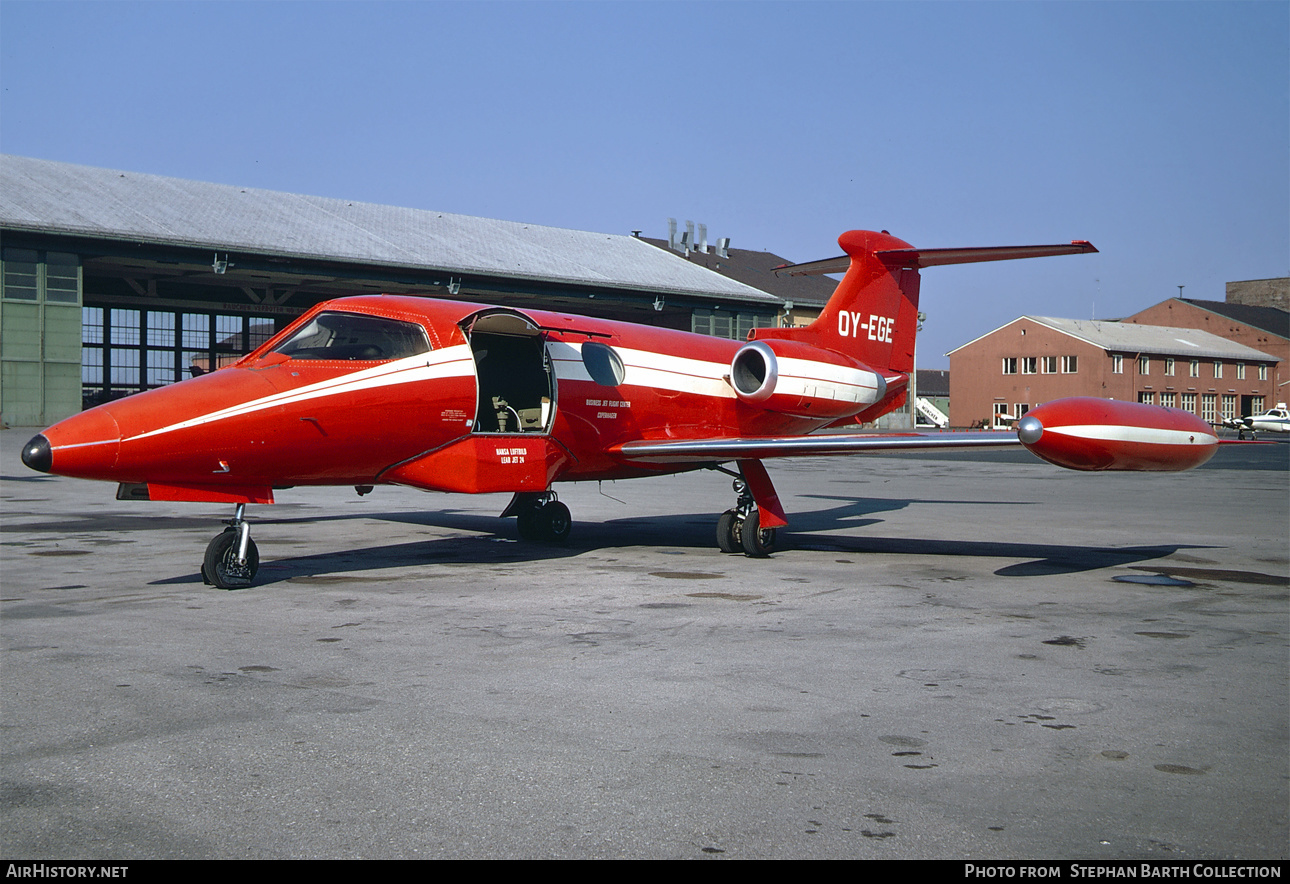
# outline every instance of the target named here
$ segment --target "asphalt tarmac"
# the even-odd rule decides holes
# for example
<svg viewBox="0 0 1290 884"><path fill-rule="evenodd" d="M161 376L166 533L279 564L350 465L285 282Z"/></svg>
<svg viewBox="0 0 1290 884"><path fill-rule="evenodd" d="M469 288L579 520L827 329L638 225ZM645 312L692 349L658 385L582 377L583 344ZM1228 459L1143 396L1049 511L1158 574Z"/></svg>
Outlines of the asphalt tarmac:
<svg viewBox="0 0 1290 884"><path fill-rule="evenodd" d="M715 516L734 502L728 478L714 472L558 489L575 517L571 540L560 548L519 542L503 496L438 496L400 488L283 490L278 505L248 508L263 562L256 587L229 593L202 584L200 557L231 506L114 501L112 486L33 474L18 461L31 429L0 430L0 662L0 851L6 859L283 858L618 858L1285 859L1290 851L1290 527L1290 444L1225 448L1208 467L1185 474L1070 474L1021 454L790 460L768 464L791 520L786 550L760 561L715 550Z"/></svg>

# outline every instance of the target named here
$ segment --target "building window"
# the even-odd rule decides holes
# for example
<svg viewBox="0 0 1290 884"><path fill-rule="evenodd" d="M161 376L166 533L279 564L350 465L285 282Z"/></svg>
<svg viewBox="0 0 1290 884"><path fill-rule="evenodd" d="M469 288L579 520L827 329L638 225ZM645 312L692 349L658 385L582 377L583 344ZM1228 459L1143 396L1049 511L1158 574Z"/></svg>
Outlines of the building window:
<svg viewBox="0 0 1290 884"><path fill-rule="evenodd" d="M732 313L721 310L695 309L692 314L692 332L724 338L742 340L747 338L748 332L753 328L771 327L774 323L775 317L748 313Z"/></svg>
<svg viewBox="0 0 1290 884"><path fill-rule="evenodd" d="M1268 369L1266 365L1258 365L1258 379L1261 381L1266 381L1268 378Z"/></svg>
<svg viewBox="0 0 1290 884"><path fill-rule="evenodd" d="M1002 358L1002 374L1007 375L1016 374L1018 370L1018 360L1014 357Z"/></svg>
<svg viewBox="0 0 1290 884"><path fill-rule="evenodd" d="M1195 378L1199 377L1199 360L1191 360L1189 367L1189 376Z"/></svg>
<svg viewBox="0 0 1290 884"><path fill-rule="evenodd" d="M1264 410L1264 398L1261 396L1255 396L1251 398L1251 414L1261 414Z"/></svg>
<svg viewBox="0 0 1290 884"><path fill-rule="evenodd" d="M1242 380L1246 379L1246 367L1245 363L1237 363L1236 368L1236 376L1238 380Z"/></svg>
<svg viewBox="0 0 1290 884"><path fill-rule="evenodd" d="M993 428L998 429L1006 429L1009 425L1008 404L1003 402L995 402L993 405Z"/></svg>
<svg viewBox="0 0 1290 884"><path fill-rule="evenodd" d="M1212 393L1206 393L1202 395L1201 419L1209 423L1214 423L1216 418L1217 399L1217 395Z"/></svg>
<svg viewBox="0 0 1290 884"><path fill-rule="evenodd" d="M1171 377L1175 375L1175 362L1174 358L1166 358L1164 361L1164 374Z"/></svg>
<svg viewBox="0 0 1290 884"><path fill-rule="evenodd" d="M80 302L80 263L77 255L65 253L47 252L45 258L45 301L76 305Z"/></svg>
<svg viewBox="0 0 1290 884"><path fill-rule="evenodd" d="M1176 408L1176 393L1166 393L1162 392L1160 395L1160 406L1168 408Z"/></svg>
<svg viewBox="0 0 1290 884"><path fill-rule="evenodd" d="M1225 420L1232 420L1236 415L1236 400L1237 398L1235 394L1224 394L1222 397L1222 418Z"/></svg>
<svg viewBox="0 0 1290 884"><path fill-rule="evenodd" d="M1021 374L1033 374L1037 373L1037 367L1038 361L1037 357L1024 357L1020 359Z"/></svg>
<svg viewBox="0 0 1290 884"><path fill-rule="evenodd" d="M33 301L38 300L38 253L32 250L14 249L3 249L3 269L2 295L6 299Z"/></svg>
<svg viewBox="0 0 1290 884"><path fill-rule="evenodd" d="M1194 414L1196 413L1196 393L1183 393L1181 396L1181 410Z"/></svg>
<svg viewBox="0 0 1290 884"><path fill-rule="evenodd" d="M1028 403L1014 403L1012 414L1014 417L1019 419L1029 411L1030 407Z"/></svg>
<svg viewBox="0 0 1290 884"><path fill-rule="evenodd" d="M1147 356L1140 356L1138 362L1138 370L1140 375L1150 375L1150 358Z"/></svg>
<svg viewBox="0 0 1290 884"><path fill-rule="evenodd" d="M1220 380L1223 376L1223 363L1219 360L1215 360L1213 364L1213 377Z"/></svg>
<svg viewBox="0 0 1290 884"><path fill-rule="evenodd" d="M1155 396L1154 392L1139 392L1138 397L1138 403L1143 404L1151 405L1155 404Z"/></svg>
<svg viewBox="0 0 1290 884"><path fill-rule="evenodd" d="M1123 374L1123 357L1120 355L1112 355L1112 373L1117 374Z"/></svg>
<svg viewBox="0 0 1290 884"><path fill-rule="evenodd" d="M75 305L80 304L80 264L78 255L66 253L7 248L2 251L3 273L0 277L0 294L4 299L33 302L38 301Z"/></svg>
<svg viewBox="0 0 1290 884"><path fill-rule="evenodd" d="M1042 369L1042 373L1049 374L1057 373L1058 369L1057 357L1051 356L1044 356L1041 363Z"/></svg>
<svg viewBox="0 0 1290 884"><path fill-rule="evenodd" d="M1063 356L1061 359L1061 373L1065 374L1076 373L1077 371L1077 356Z"/></svg>
<svg viewBox="0 0 1290 884"><path fill-rule="evenodd" d="M226 366L265 342L275 331L275 318L197 313L168 310L134 309L88 306L82 308L82 403L85 408Z"/></svg>

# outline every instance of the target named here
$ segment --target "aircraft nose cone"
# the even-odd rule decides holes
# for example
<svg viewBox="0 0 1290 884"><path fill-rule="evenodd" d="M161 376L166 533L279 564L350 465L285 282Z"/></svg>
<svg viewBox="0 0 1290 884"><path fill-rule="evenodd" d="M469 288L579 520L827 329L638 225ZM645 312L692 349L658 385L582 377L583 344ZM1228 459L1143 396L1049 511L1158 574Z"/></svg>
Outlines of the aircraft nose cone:
<svg viewBox="0 0 1290 884"><path fill-rule="evenodd" d="M21 456L22 462L31 469L46 473L50 472L52 465L52 456L51 447L44 434L39 434L34 437L24 446Z"/></svg>
<svg viewBox="0 0 1290 884"><path fill-rule="evenodd" d="M1032 445L1038 442L1043 435L1044 429L1039 419L1028 414L1019 419L1016 425L1016 430L1019 440L1026 445Z"/></svg>

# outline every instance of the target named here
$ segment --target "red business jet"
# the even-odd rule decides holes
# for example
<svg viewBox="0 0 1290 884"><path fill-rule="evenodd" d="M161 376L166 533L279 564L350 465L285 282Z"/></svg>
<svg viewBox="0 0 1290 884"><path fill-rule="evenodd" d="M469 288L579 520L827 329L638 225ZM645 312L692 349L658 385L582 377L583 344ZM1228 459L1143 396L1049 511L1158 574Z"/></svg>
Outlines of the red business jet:
<svg viewBox="0 0 1290 884"><path fill-rule="evenodd" d="M1189 413L1159 407L1082 398L1057 400L1033 409L1017 423L1016 432L883 435L811 434L820 429L868 422L905 404L917 326L920 269L937 265L1096 252L1089 242L1004 248L918 249L884 232L852 231L840 236L841 257L781 269L789 274L846 273L818 320L803 328L755 329L744 342L574 315L401 296L358 296L319 304L256 350L230 367L92 408L46 429L23 448L23 462L37 471L120 483L117 498L231 503L236 513L207 549L202 570L207 583L230 589L251 584L260 560L245 515L246 503L272 504L274 487L351 484L364 494L378 484L400 484L439 492L514 492L502 516L516 516L523 539L561 541L571 532L570 512L552 489L556 482L620 479L708 468L732 474L737 501L716 520L719 549L766 557L787 519L763 462L765 458L925 448L1023 446L1056 465L1081 470L1186 470L1206 462L1219 444L1210 426Z"/></svg>

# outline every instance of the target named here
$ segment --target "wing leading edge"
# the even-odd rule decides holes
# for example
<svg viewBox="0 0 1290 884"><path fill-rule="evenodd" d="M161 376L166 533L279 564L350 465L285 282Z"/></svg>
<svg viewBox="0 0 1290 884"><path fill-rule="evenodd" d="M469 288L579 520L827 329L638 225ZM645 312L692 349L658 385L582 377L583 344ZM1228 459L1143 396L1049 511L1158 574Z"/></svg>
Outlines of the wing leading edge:
<svg viewBox="0 0 1290 884"><path fill-rule="evenodd" d="M611 449L612 454L632 462L662 464L724 462L734 460L754 460L776 457L811 456L833 456L882 451L941 450L1018 447L1021 443L1015 433L1006 431L888 435L877 434L780 437L722 438L690 440L646 440L623 443Z"/></svg>

